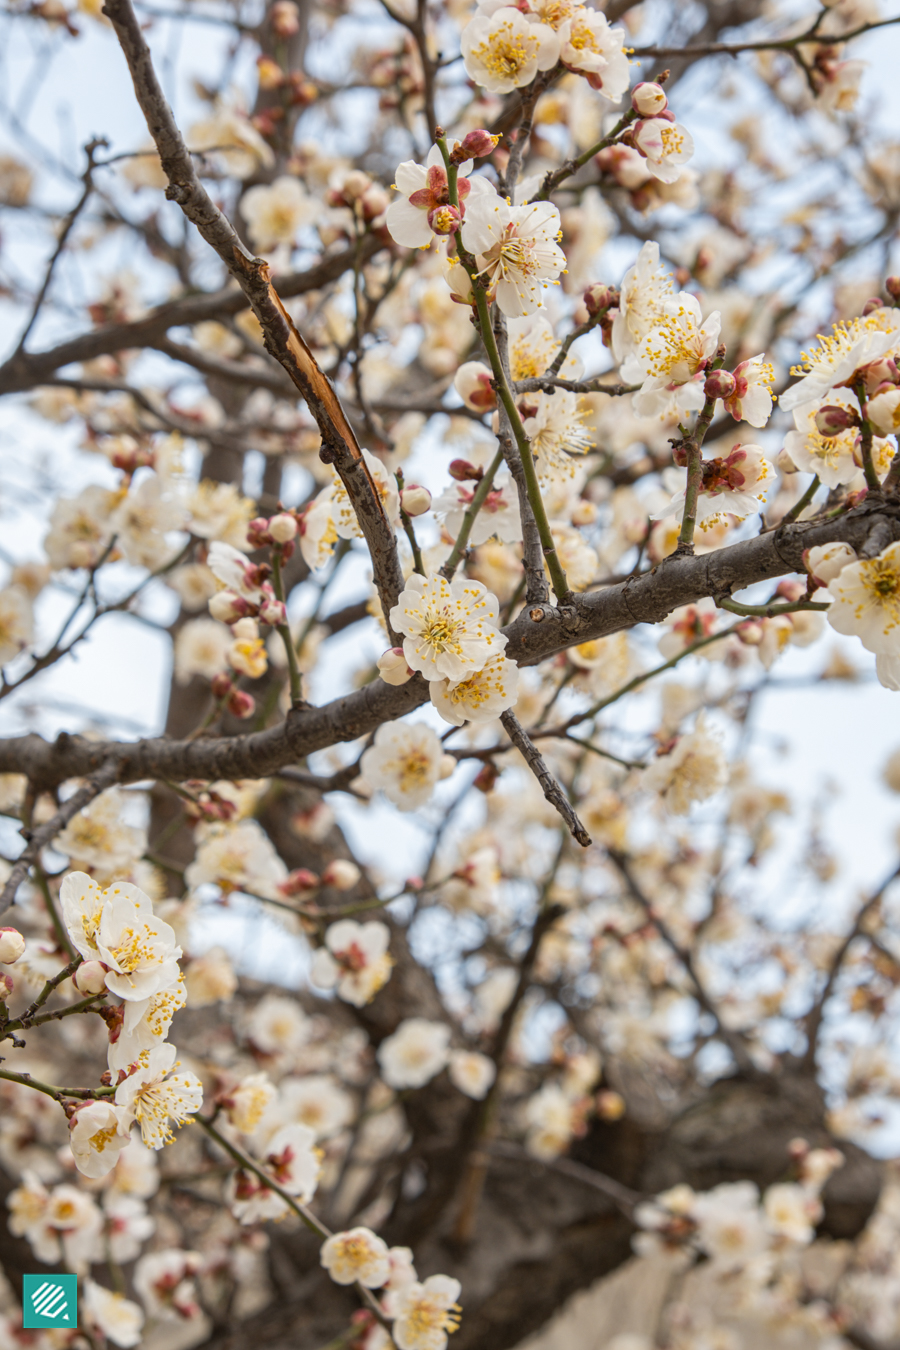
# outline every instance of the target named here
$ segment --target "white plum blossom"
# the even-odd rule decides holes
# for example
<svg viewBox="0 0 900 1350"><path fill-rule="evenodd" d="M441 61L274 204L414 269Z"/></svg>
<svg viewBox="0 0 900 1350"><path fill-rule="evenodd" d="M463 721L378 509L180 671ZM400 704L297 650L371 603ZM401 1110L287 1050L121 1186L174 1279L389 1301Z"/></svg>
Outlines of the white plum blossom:
<svg viewBox="0 0 900 1350"><path fill-rule="evenodd" d="M774 383L774 367L764 359L764 354L760 354L739 363L732 372L735 382L734 392L724 400L724 407L736 421L742 421L758 428L764 427L770 418L773 405L772 387Z"/></svg>
<svg viewBox="0 0 900 1350"><path fill-rule="evenodd" d="M139 1256L143 1243L156 1231L156 1221L147 1211L144 1201L134 1196L122 1194L111 1188L105 1195L103 1204L106 1223L106 1237L112 1259L121 1263L134 1260Z"/></svg>
<svg viewBox="0 0 900 1350"><path fill-rule="evenodd" d="M828 592L834 600L827 613L828 624L839 633L858 637L867 650L879 656L894 657L900 655L900 541L890 545L875 558L848 563L829 584Z"/></svg>
<svg viewBox="0 0 900 1350"><path fill-rule="evenodd" d="M832 326L832 334L817 334L818 346L811 349L809 353L801 352L802 362L791 369L791 374L799 377L798 382L778 396L781 409L792 411L800 406L826 398L833 389L851 384L857 371L862 367L883 357L900 345L900 335L892 329L884 330L876 316L871 316L840 321Z"/></svg>
<svg viewBox="0 0 900 1350"><path fill-rule="evenodd" d="M93 1178L105 1176L116 1164L119 1154L130 1142L130 1119L127 1112L107 1101L95 1100L78 1107L69 1123L69 1143L76 1166L83 1175Z"/></svg>
<svg viewBox="0 0 900 1350"><path fill-rule="evenodd" d="M321 1264L337 1284L348 1285L357 1282L370 1289L377 1289L386 1285L391 1273L389 1250L385 1242L368 1228L358 1227L353 1229L333 1234L322 1246L320 1256Z"/></svg>
<svg viewBox="0 0 900 1350"><path fill-rule="evenodd" d="M445 1350L449 1334L456 1330L459 1324L459 1299L461 1288L459 1281L445 1275L433 1275L421 1283L414 1281L403 1286L392 1303L394 1318L391 1334L398 1350Z"/></svg>
<svg viewBox="0 0 900 1350"><path fill-rule="evenodd" d="M432 703L442 718L453 725L461 726L467 721L475 725L494 720L503 712L514 705L517 698L519 671L515 663L499 653L488 660L482 669L457 682L442 680L429 682L429 692Z"/></svg>
<svg viewBox="0 0 900 1350"><path fill-rule="evenodd" d="M584 419L588 411L575 392L558 388L552 395L545 393L527 396L527 407L529 414L523 421L523 427L529 439L537 470L543 483L556 477L575 477L577 456L584 455L593 445L593 434L585 425Z"/></svg>
<svg viewBox="0 0 900 1350"><path fill-rule="evenodd" d="M707 730L700 718L693 733L681 737L669 752L658 756L644 773L642 780L644 786L659 793L667 809L674 815L687 815L693 802L706 800L725 786L728 780L728 767L721 741Z"/></svg>
<svg viewBox="0 0 900 1350"><path fill-rule="evenodd" d="M119 505L110 520L117 543L129 563L153 570L160 568L175 550L166 542L166 533L181 528L184 522L184 510L180 503L165 495L160 477L155 473L142 479L138 486L131 489Z"/></svg>
<svg viewBox="0 0 900 1350"><path fill-rule="evenodd" d="M432 729L423 723L401 723L384 723L378 728L373 743L363 754L360 764L362 775L373 790L380 790L403 812L415 811L429 801L437 783L444 774L444 756L440 740Z"/></svg>
<svg viewBox="0 0 900 1350"><path fill-rule="evenodd" d="M858 400L852 391L847 390L793 407L793 417L796 429L786 434L784 448L794 465L801 471L817 474L821 482L831 489L851 482L859 472L856 454L859 435L858 427L850 427L840 431L835 436L823 436L816 424L816 416L825 406L841 408L852 414L859 414ZM873 438L873 460L880 477L887 473L894 448L892 442L877 436Z"/></svg>
<svg viewBox="0 0 900 1350"><path fill-rule="evenodd" d="M640 120L634 128L634 145L645 158L647 167L652 176L667 184L675 183L694 154L694 141L687 129L675 122L662 117Z"/></svg>
<svg viewBox="0 0 900 1350"><path fill-rule="evenodd" d="M754 1258L762 1254L768 1247L767 1231L759 1207L759 1192L754 1183L744 1181L733 1183L723 1183L694 1200L689 1215L698 1225L697 1241L701 1248L711 1257L717 1268L726 1271L739 1270Z"/></svg>
<svg viewBox="0 0 900 1350"><path fill-rule="evenodd" d="M235 1129L245 1134L253 1134L272 1104L277 1098L277 1089L264 1072L247 1076L222 1099L222 1106Z"/></svg>
<svg viewBox="0 0 900 1350"><path fill-rule="evenodd" d="M469 78L492 93L502 94L530 83L539 71L551 69L559 59L560 39L548 24L529 22L516 7L503 5L489 14L478 10L463 30L461 43L465 69Z"/></svg>
<svg viewBox="0 0 900 1350"><path fill-rule="evenodd" d="M299 1122L281 1126L267 1143L265 1151L265 1166L282 1189L305 1204L313 1198L317 1187L320 1170L320 1153L316 1147L316 1136L313 1130Z"/></svg>
<svg viewBox="0 0 900 1350"><path fill-rule="evenodd" d="M355 1113L353 1099L330 1074L309 1074L302 1077L282 1079L278 1091L278 1113L283 1121L302 1124L312 1130L317 1139L328 1139L339 1133L351 1122Z"/></svg>
<svg viewBox="0 0 900 1350"><path fill-rule="evenodd" d="M129 825L123 818L125 811L125 800L120 790L112 788L101 794L71 820L55 841L57 849L68 856L76 866L80 864L106 876L129 871L146 850L148 837L143 829ZM74 874L84 878L84 873L79 871Z"/></svg>
<svg viewBox="0 0 900 1350"><path fill-rule="evenodd" d="M87 486L75 499L59 498L50 516L48 532L44 541L44 548L51 566L55 569L94 568L109 549L113 535L111 517L119 501L119 495L97 485Z"/></svg>
<svg viewBox="0 0 900 1350"><path fill-rule="evenodd" d="M637 357L644 376L643 388L634 396L634 407L639 416L661 415L676 409L681 412L701 409L705 401L704 384L708 365L715 355L721 330L720 315L716 310L704 320L698 300L688 293L680 293L671 301L644 338Z"/></svg>
<svg viewBox="0 0 900 1350"><path fill-rule="evenodd" d="M103 1215L91 1196L78 1187L67 1184L59 1185L49 1192L32 1172L26 1171L19 1186L10 1193L7 1203L10 1212L9 1229L13 1235L26 1237L37 1259L50 1265L63 1261L68 1268L80 1274L86 1274L92 1262L104 1259L104 1247L102 1239Z"/></svg>
<svg viewBox="0 0 900 1350"><path fill-rule="evenodd" d="M821 1201L805 1187L794 1183L785 1182L770 1186L762 1197L767 1229L776 1236L800 1245L808 1245L815 1237L815 1226L822 1217L823 1209Z"/></svg>
<svg viewBox="0 0 900 1350"><path fill-rule="evenodd" d="M210 681L226 668L228 652L232 641L230 632L225 625L211 618L199 617L185 623L177 634L174 646L174 666L175 678L179 684L187 684L196 674Z"/></svg>
<svg viewBox="0 0 900 1350"><path fill-rule="evenodd" d="M804 563L809 574L819 587L827 587L838 576L845 566L858 561L857 553L849 544L838 541L831 544L813 547L804 553Z"/></svg>
<svg viewBox="0 0 900 1350"><path fill-rule="evenodd" d="M449 1060L450 1029L446 1024L418 1017L404 1019L393 1034L384 1040L377 1051L383 1077L387 1085L397 1090L422 1087L445 1068Z"/></svg>
<svg viewBox="0 0 900 1350"><path fill-rule="evenodd" d="M390 932L386 924L379 921L359 923L350 918L330 925L325 934L325 944L314 953L310 974L312 982L322 988L329 989L334 988L341 999L359 1008L367 1004L390 977L392 962L389 952Z"/></svg>
<svg viewBox="0 0 900 1350"><path fill-rule="evenodd" d="M697 502L696 521L701 530L709 530L719 524L725 515L732 515L741 520L753 514L759 514L769 488L774 480L774 472L761 447L751 444L735 445L729 456L703 461L703 479ZM679 522L683 519L686 496L686 488L674 495L666 509L654 516L654 521L673 516Z"/></svg>
<svg viewBox="0 0 900 1350"><path fill-rule="evenodd" d="M529 315L542 306L544 292L565 268L565 256L559 245L561 228L558 208L547 202L537 202L515 207L499 197L481 194L468 205L462 228L462 240L466 248L475 255L479 274L485 277L501 311L509 317Z"/></svg>
<svg viewBox="0 0 900 1350"><path fill-rule="evenodd" d="M166 1321L186 1320L199 1316L200 1310L194 1278L204 1262L199 1253L178 1248L167 1248L145 1254L136 1264L134 1275L135 1288L149 1316Z"/></svg>
<svg viewBox="0 0 900 1350"><path fill-rule="evenodd" d="M646 372L637 358L644 341L657 325L674 295L671 274L660 270L659 245L654 241L647 241L642 246L635 263L626 272L621 285L619 303L612 324L612 347L615 358L621 367L622 378L631 382L644 379Z"/></svg>
<svg viewBox="0 0 900 1350"><path fill-rule="evenodd" d="M184 978L179 976L173 983L144 999L127 1001L122 1010L121 1023L111 1030L108 1051L108 1064L111 1071L125 1070L138 1059L142 1051L151 1049L166 1038L175 1013L186 1005L187 997Z"/></svg>
<svg viewBox="0 0 900 1350"><path fill-rule="evenodd" d="M456 576L451 583L439 574L428 578L414 572L390 613L390 622L394 630L404 635L403 649L409 668L423 673L428 680L448 679L456 682L483 668L490 657L503 653L508 639L499 631L499 601L479 582Z"/></svg>
<svg viewBox="0 0 900 1350"><path fill-rule="evenodd" d="M319 203L308 194L298 179L282 175L269 185L258 185L250 188L241 198L240 211L247 223L249 237L255 249L266 252L282 244L293 245L298 229L315 221L320 212Z"/></svg>
<svg viewBox="0 0 900 1350"><path fill-rule="evenodd" d="M156 1150L174 1141L174 1135L169 1125L170 1118L177 1126L183 1125L202 1107L203 1090L199 1079L192 1072L174 1073L176 1052L174 1045L164 1043L142 1053L136 1070L123 1080L116 1089L115 1103L126 1110L139 1125L144 1144Z"/></svg>
<svg viewBox="0 0 900 1350"><path fill-rule="evenodd" d="M560 44L560 61L569 69L586 77L588 84L614 103L618 103L627 90L630 82L630 66L624 49L625 33L623 29L610 27L605 15L599 11L583 6L577 6L558 28Z"/></svg>
<svg viewBox="0 0 900 1350"><path fill-rule="evenodd" d="M380 498L387 519L394 528L400 523L400 506L399 493L394 475L389 473L384 463L363 447L362 457L374 487ZM362 538L362 533L357 516L342 482L335 472L329 501L331 513L338 537L345 539Z"/></svg>
<svg viewBox="0 0 900 1350"><path fill-rule="evenodd" d="M0 590L0 666L7 664L32 643L34 635L33 610L31 600L25 590L18 586L11 586Z"/></svg>
<svg viewBox="0 0 900 1350"><path fill-rule="evenodd" d="M559 1084L550 1082L546 1084L527 1101L524 1114L527 1129L526 1147L533 1156L550 1161L564 1151L569 1144L579 1121L579 1105Z"/></svg>
<svg viewBox="0 0 900 1350"><path fill-rule="evenodd" d="M108 888L96 935L97 958L108 967L106 983L108 989L126 1001L143 1001L159 993L177 981L179 974L178 961L182 954L171 926L153 914L151 901L139 888L128 883L117 883Z"/></svg>
<svg viewBox="0 0 900 1350"><path fill-rule="evenodd" d="M125 1350L140 1345L144 1321L144 1314L138 1305L121 1294L112 1291L87 1278L83 1281L81 1306L88 1323L111 1343Z"/></svg>
<svg viewBox="0 0 900 1350"><path fill-rule="evenodd" d="M454 1085L467 1096L476 1100L483 1100L496 1078L496 1067L493 1061L479 1052L462 1050L452 1050L448 1068L450 1078Z"/></svg>
<svg viewBox="0 0 900 1350"><path fill-rule="evenodd" d="M205 883L216 883L225 893L241 888L266 897L278 898L278 885L287 875L287 867L278 855L265 832L256 820L245 819L231 823L211 822L197 829L198 845L194 859L185 871L185 881L189 887L195 888Z"/></svg>
<svg viewBox="0 0 900 1350"><path fill-rule="evenodd" d="M257 1002L248 1019L247 1033L254 1045L266 1055L289 1054L301 1048L309 1039L311 1033L310 1020L296 1001L284 995L268 994Z"/></svg>
<svg viewBox="0 0 900 1350"><path fill-rule="evenodd" d="M522 527L517 494L514 484L507 473L498 473L473 522L468 539L469 546L477 547L493 537L510 544L522 540ZM456 539L462 526L465 512L471 504L478 485L473 482L454 481L439 495L433 499L432 507L438 518L443 517L447 531Z"/></svg>
<svg viewBox="0 0 900 1350"><path fill-rule="evenodd" d="M458 212L449 203L449 190L446 170L440 148L435 145L429 152L424 166L412 161L401 162L396 171L394 186L401 195L387 209L385 223L393 239L403 246L413 248L427 247L436 235L448 235L457 226L472 192L495 197L494 189L484 177L468 178L473 166L473 160L467 160L458 166L457 193L460 208Z"/></svg>

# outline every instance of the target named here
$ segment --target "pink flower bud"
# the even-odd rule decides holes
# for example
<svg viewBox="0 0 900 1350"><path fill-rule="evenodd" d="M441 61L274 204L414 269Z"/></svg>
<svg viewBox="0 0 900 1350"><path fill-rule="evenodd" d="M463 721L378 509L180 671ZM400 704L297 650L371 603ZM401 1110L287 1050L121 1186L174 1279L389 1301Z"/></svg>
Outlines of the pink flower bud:
<svg viewBox="0 0 900 1350"><path fill-rule="evenodd" d="M0 1001L6 1000L9 996L13 994L15 986L13 980L5 974L0 973Z"/></svg>
<svg viewBox="0 0 900 1350"><path fill-rule="evenodd" d="M255 699L247 692L235 689L228 699L227 704L228 711L240 719L245 720L253 715L255 708Z"/></svg>
<svg viewBox="0 0 900 1350"><path fill-rule="evenodd" d="M391 648L382 653L377 662L377 667L383 681L391 685L398 686L405 684L411 678L413 673L408 665L402 648Z"/></svg>
<svg viewBox="0 0 900 1350"><path fill-rule="evenodd" d="M643 117L650 117L659 116L667 107L667 97L662 87L657 82L639 82L632 91L632 109Z"/></svg>
<svg viewBox="0 0 900 1350"><path fill-rule="evenodd" d="M298 525L294 516L286 512L281 512L272 517L268 523L270 535L275 542L281 544L287 543L295 538L298 532Z"/></svg>
<svg viewBox="0 0 900 1350"><path fill-rule="evenodd" d="M335 859L327 867L322 875L322 883L344 893L350 890L360 881L361 873L359 868L352 860Z"/></svg>
<svg viewBox="0 0 900 1350"><path fill-rule="evenodd" d="M617 290L602 283L595 283L586 289L583 294L583 301L589 316L594 317L619 304L619 294Z"/></svg>
<svg viewBox="0 0 900 1350"><path fill-rule="evenodd" d="M300 12L298 6L291 0L276 0L271 11L271 20L273 29L277 36L284 38L296 35L300 30Z"/></svg>
<svg viewBox="0 0 900 1350"><path fill-rule="evenodd" d="M744 645L753 646L759 646L763 639L765 631L762 624L756 620L749 620L738 625L735 631L739 639Z"/></svg>
<svg viewBox="0 0 900 1350"><path fill-rule="evenodd" d="M255 613L255 607L246 598L228 590L222 590L211 597L208 605L210 613L213 618L230 625L243 617Z"/></svg>
<svg viewBox="0 0 900 1350"><path fill-rule="evenodd" d="M284 603L274 598L267 597L259 609L259 618L261 622L273 627L285 624L287 620L286 609Z"/></svg>
<svg viewBox="0 0 900 1350"><path fill-rule="evenodd" d="M884 306L884 302L878 297L872 297L864 305L862 313L864 317L876 311Z"/></svg>
<svg viewBox="0 0 900 1350"><path fill-rule="evenodd" d="M467 159L482 158L491 154L501 139L500 135L493 135L484 129L476 129L467 134L458 148L458 152L461 156L461 162Z"/></svg>
<svg viewBox="0 0 900 1350"><path fill-rule="evenodd" d="M889 276L886 280L885 285L885 289L892 299L896 301L900 299L900 276Z"/></svg>
<svg viewBox="0 0 900 1350"><path fill-rule="evenodd" d="M26 944L23 935L17 929L10 927L0 927L0 964L14 964L24 953Z"/></svg>
<svg viewBox="0 0 900 1350"><path fill-rule="evenodd" d="M425 487L415 484L411 484L402 490L400 497L401 507L406 514L412 517L422 515L430 509L432 500L431 494Z"/></svg>
<svg viewBox="0 0 900 1350"><path fill-rule="evenodd" d="M467 407L474 411L480 412L491 411L496 405L496 393L492 385L492 374L488 367L478 361L469 361L460 366L454 379L454 387Z"/></svg>
<svg viewBox="0 0 900 1350"><path fill-rule="evenodd" d="M790 603L794 603L800 600L806 594L806 588L802 582L794 580L787 579L780 582L777 587L775 594Z"/></svg>
<svg viewBox="0 0 900 1350"><path fill-rule="evenodd" d="M480 481L483 476L483 470L463 459L454 459L449 466L449 472L452 478L458 481Z"/></svg>
<svg viewBox="0 0 900 1350"><path fill-rule="evenodd" d="M450 777L455 772L457 765L457 760L453 755L445 754L441 756L438 768L438 774L439 780L444 780Z"/></svg>
<svg viewBox="0 0 900 1350"><path fill-rule="evenodd" d="M228 674L224 673L220 673L215 676L211 682L211 688L213 695L217 700L221 700L229 696L234 688L233 682Z"/></svg>
<svg viewBox="0 0 900 1350"><path fill-rule="evenodd" d="M94 960L82 963L75 972L72 978L75 986L83 995L87 996L97 994L104 990L107 967L99 961Z"/></svg>
<svg viewBox="0 0 900 1350"><path fill-rule="evenodd" d="M434 233L440 236L447 236L456 232L461 223L461 214L458 208L448 203L440 205L428 212L427 218L430 227Z"/></svg>
<svg viewBox="0 0 900 1350"><path fill-rule="evenodd" d="M735 392L737 383L734 375L724 370L713 370L706 378L704 389L707 398L722 399L730 398Z"/></svg>
<svg viewBox="0 0 900 1350"><path fill-rule="evenodd" d="M250 521L247 527L247 541L254 548L260 548L273 543L273 538L269 531L269 521L263 517L259 517Z"/></svg>
<svg viewBox="0 0 900 1350"><path fill-rule="evenodd" d="M817 429L821 435L827 438L835 437L850 428L859 426L859 417L852 409L848 409L838 405L826 405L815 414L815 422Z"/></svg>
<svg viewBox="0 0 900 1350"><path fill-rule="evenodd" d="M285 880L277 884L278 891L285 896L309 895L319 889L320 883L319 876L307 868L293 870Z"/></svg>

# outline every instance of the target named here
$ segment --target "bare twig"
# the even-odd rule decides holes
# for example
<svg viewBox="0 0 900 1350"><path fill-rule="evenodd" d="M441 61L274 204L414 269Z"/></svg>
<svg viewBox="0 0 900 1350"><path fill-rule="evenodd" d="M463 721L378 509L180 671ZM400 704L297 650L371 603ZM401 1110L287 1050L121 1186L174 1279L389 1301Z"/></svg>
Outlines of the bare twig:
<svg viewBox="0 0 900 1350"><path fill-rule="evenodd" d="M512 710L508 709L501 716L501 721L510 739L526 760L527 765L538 781L546 799L559 813L570 832L582 847L589 847L592 841L561 787L547 766L536 746L531 740Z"/></svg>

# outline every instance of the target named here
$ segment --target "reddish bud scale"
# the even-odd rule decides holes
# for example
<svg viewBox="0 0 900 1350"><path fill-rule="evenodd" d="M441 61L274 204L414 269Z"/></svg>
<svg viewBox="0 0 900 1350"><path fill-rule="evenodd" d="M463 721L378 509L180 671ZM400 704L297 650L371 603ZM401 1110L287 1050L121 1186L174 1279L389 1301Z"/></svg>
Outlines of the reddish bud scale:
<svg viewBox="0 0 900 1350"><path fill-rule="evenodd" d="M463 459L454 459L449 466L449 473L456 481L480 481L483 476L483 470Z"/></svg>

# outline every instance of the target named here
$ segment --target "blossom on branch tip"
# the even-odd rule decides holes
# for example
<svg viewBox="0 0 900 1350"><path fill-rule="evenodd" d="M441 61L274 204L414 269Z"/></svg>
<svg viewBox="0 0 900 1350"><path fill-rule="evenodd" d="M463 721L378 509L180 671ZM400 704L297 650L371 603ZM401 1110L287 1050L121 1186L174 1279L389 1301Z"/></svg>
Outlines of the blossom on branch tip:
<svg viewBox="0 0 900 1350"><path fill-rule="evenodd" d="M91 1179L106 1176L115 1166L119 1154L130 1142L131 1115L128 1111L107 1101L93 1100L79 1106L69 1121L69 1143L77 1170Z"/></svg>
<svg viewBox="0 0 900 1350"><path fill-rule="evenodd" d="M644 157L651 175L664 183L675 183L680 176L683 168L694 155L694 141L687 129L667 117L658 116L634 123L633 138L635 147Z"/></svg>
<svg viewBox="0 0 900 1350"><path fill-rule="evenodd" d="M878 655L894 657L900 655L900 541L890 545L875 558L848 563L830 583L827 590L833 601L827 613L828 624L839 633L858 637L867 650Z"/></svg>
<svg viewBox="0 0 900 1350"><path fill-rule="evenodd" d="M451 1053L448 1069L450 1078L454 1085L467 1096L475 1100L483 1100L496 1078L496 1067L493 1061L479 1052L454 1049Z"/></svg>
<svg viewBox="0 0 900 1350"><path fill-rule="evenodd" d="M662 312L654 316L653 325L644 338L635 360L643 376L643 388L634 396L634 407L639 416L662 415L669 411L682 412L701 409L705 401L705 372L717 349L721 328L719 311L714 311L704 321L698 300L690 294L680 293L667 302Z"/></svg>
<svg viewBox="0 0 900 1350"><path fill-rule="evenodd" d="M170 1118L178 1127L190 1120L203 1104L203 1090L199 1079L191 1072L175 1073L176 1046L166 1043L141 1053L136 1069L121 1082L116 1090L115 1103L125 1108L139 1125L144 1144L156 1150L174 1141L174 1135L169 1125Z"/></svg>
<svg viewBox="0 0 900 1350"><path fill-rule="evenodd" d="M737 421L743 421L757 428L765 427L772 412L773 403L772 386L774 382L774 367L765 361L762 353L738 364L733 371L734 390L723 397L725 410Z"/></svg>
<svg viewBox="0 0 900 1350"><path fill-rule="evenodd" d="M734 515L740 520L760 512L774 475L772 468L761 447L751 444L737 444L728 456L701 461L702 481L697 503L696 523L703 530L710 529L726 515ZM679 523L684 517L686 489L674 495L666 509L652 518L657 521L673 515Z"/></svg>
<svg viewBox="0 0 900 1350"><path fill-rule="evenodd" d="M864 318L842 320L834 324L830 335L818 334L818 347L812 348L809 353L801 352L802 362L791 369L791 374L799 377L798 382L779 395L779 407L790 412L802 405L826 398L833 389L851 385L858 371L863 367L882 358L900 346L900 332L884 324L897 322L892 316L883 321L877 314ZM897 310L885 311L890 316L897 315Z"/></svg>
<svg viewBox="0 0 900 1350"><path fill-rule="evenodd" d="M370 1289L381 1289L387 1282L392 1272L388 1248L385 1242L368 1228L358 1227L353 1229L333 1234L322 1246L320 1256L321 1264L337 1284L348 1285L357 1282Z"/></svg>
<svg viewBox="0 0 900 1350"><path fill-rule="evenodd" d="M418 1017L404 1019L393 1034L384 1040L378 1050L378 1058L385 1084L397 1090L421 1087L444 1069L449 1061L450 1028L446 1024Z"/></svg>
<svg viewBox="0 0 900 1350"><path fill-rule="evenodd" d="M321 1153L316 1147L315 1132L303 1124L293 1123L282 1127L274 1134L265 1147L265 1167L281 1188L304 1204L308 1203L315 1195L321 1168Z"/></svg>
<svg viewBox="0 0 900 1350"><path fill-rule="evenodd" d="M625 33L623 29L610 27L605 15L599 11L579 5L559 27L560 61L570 70L585 76L589 85L614 103L618 103L628 89L630 74L628 58L624 50Z"/></svg>
<svg viewBox="0 0 900 1350"><path fill-rule="evenodd" d="M360 764L363 777L374 790L381 790L403 812L416 810L429 800L438 781L443 775L443 753L440 741L432 729L424 723L384 723L376 732L373 744L364 752Z"/></svg>
<svg viewBox="0 0 900 1350"><path fill-rule="evenodd" d="M482 669L469 675L463 680L455 683L449 680L429 681L429 692L432 703L442 718L452 725L462 726L466 721L476 725L497 719L501 713L515 704L518 694L518 666L500 653L488 660Z"/></svg>
<svg viewBox="0 0 900 1350"><path fill-rule="evenodd" d="M465 209L465 202L472 190L494 196L492 186L483 178L469 179L465 176L473 168L471 159L459 166L457 184L459 210L450 206L448 178L440 148L435 144L430 150L424 166L410 160L400 164L396 170L394 187L402 194L387 207L385 222L388 230L395 242L409 248L428 247L435 235L452 233ZM448 209L456 212L456 221L452 222L432 221L433 214Z"/></svg>
<svg viewBox="0 0 900 1350"><path fill-rule="evenodd" d="M458 1330L460 1317L458 1300L462 1289L459 1281L443 1275L433 1275L421 1283L415 1281L403 1286L393 1304L394 1319L391 1334L398 1350L445 1350L449 1334Z"/></svg>

